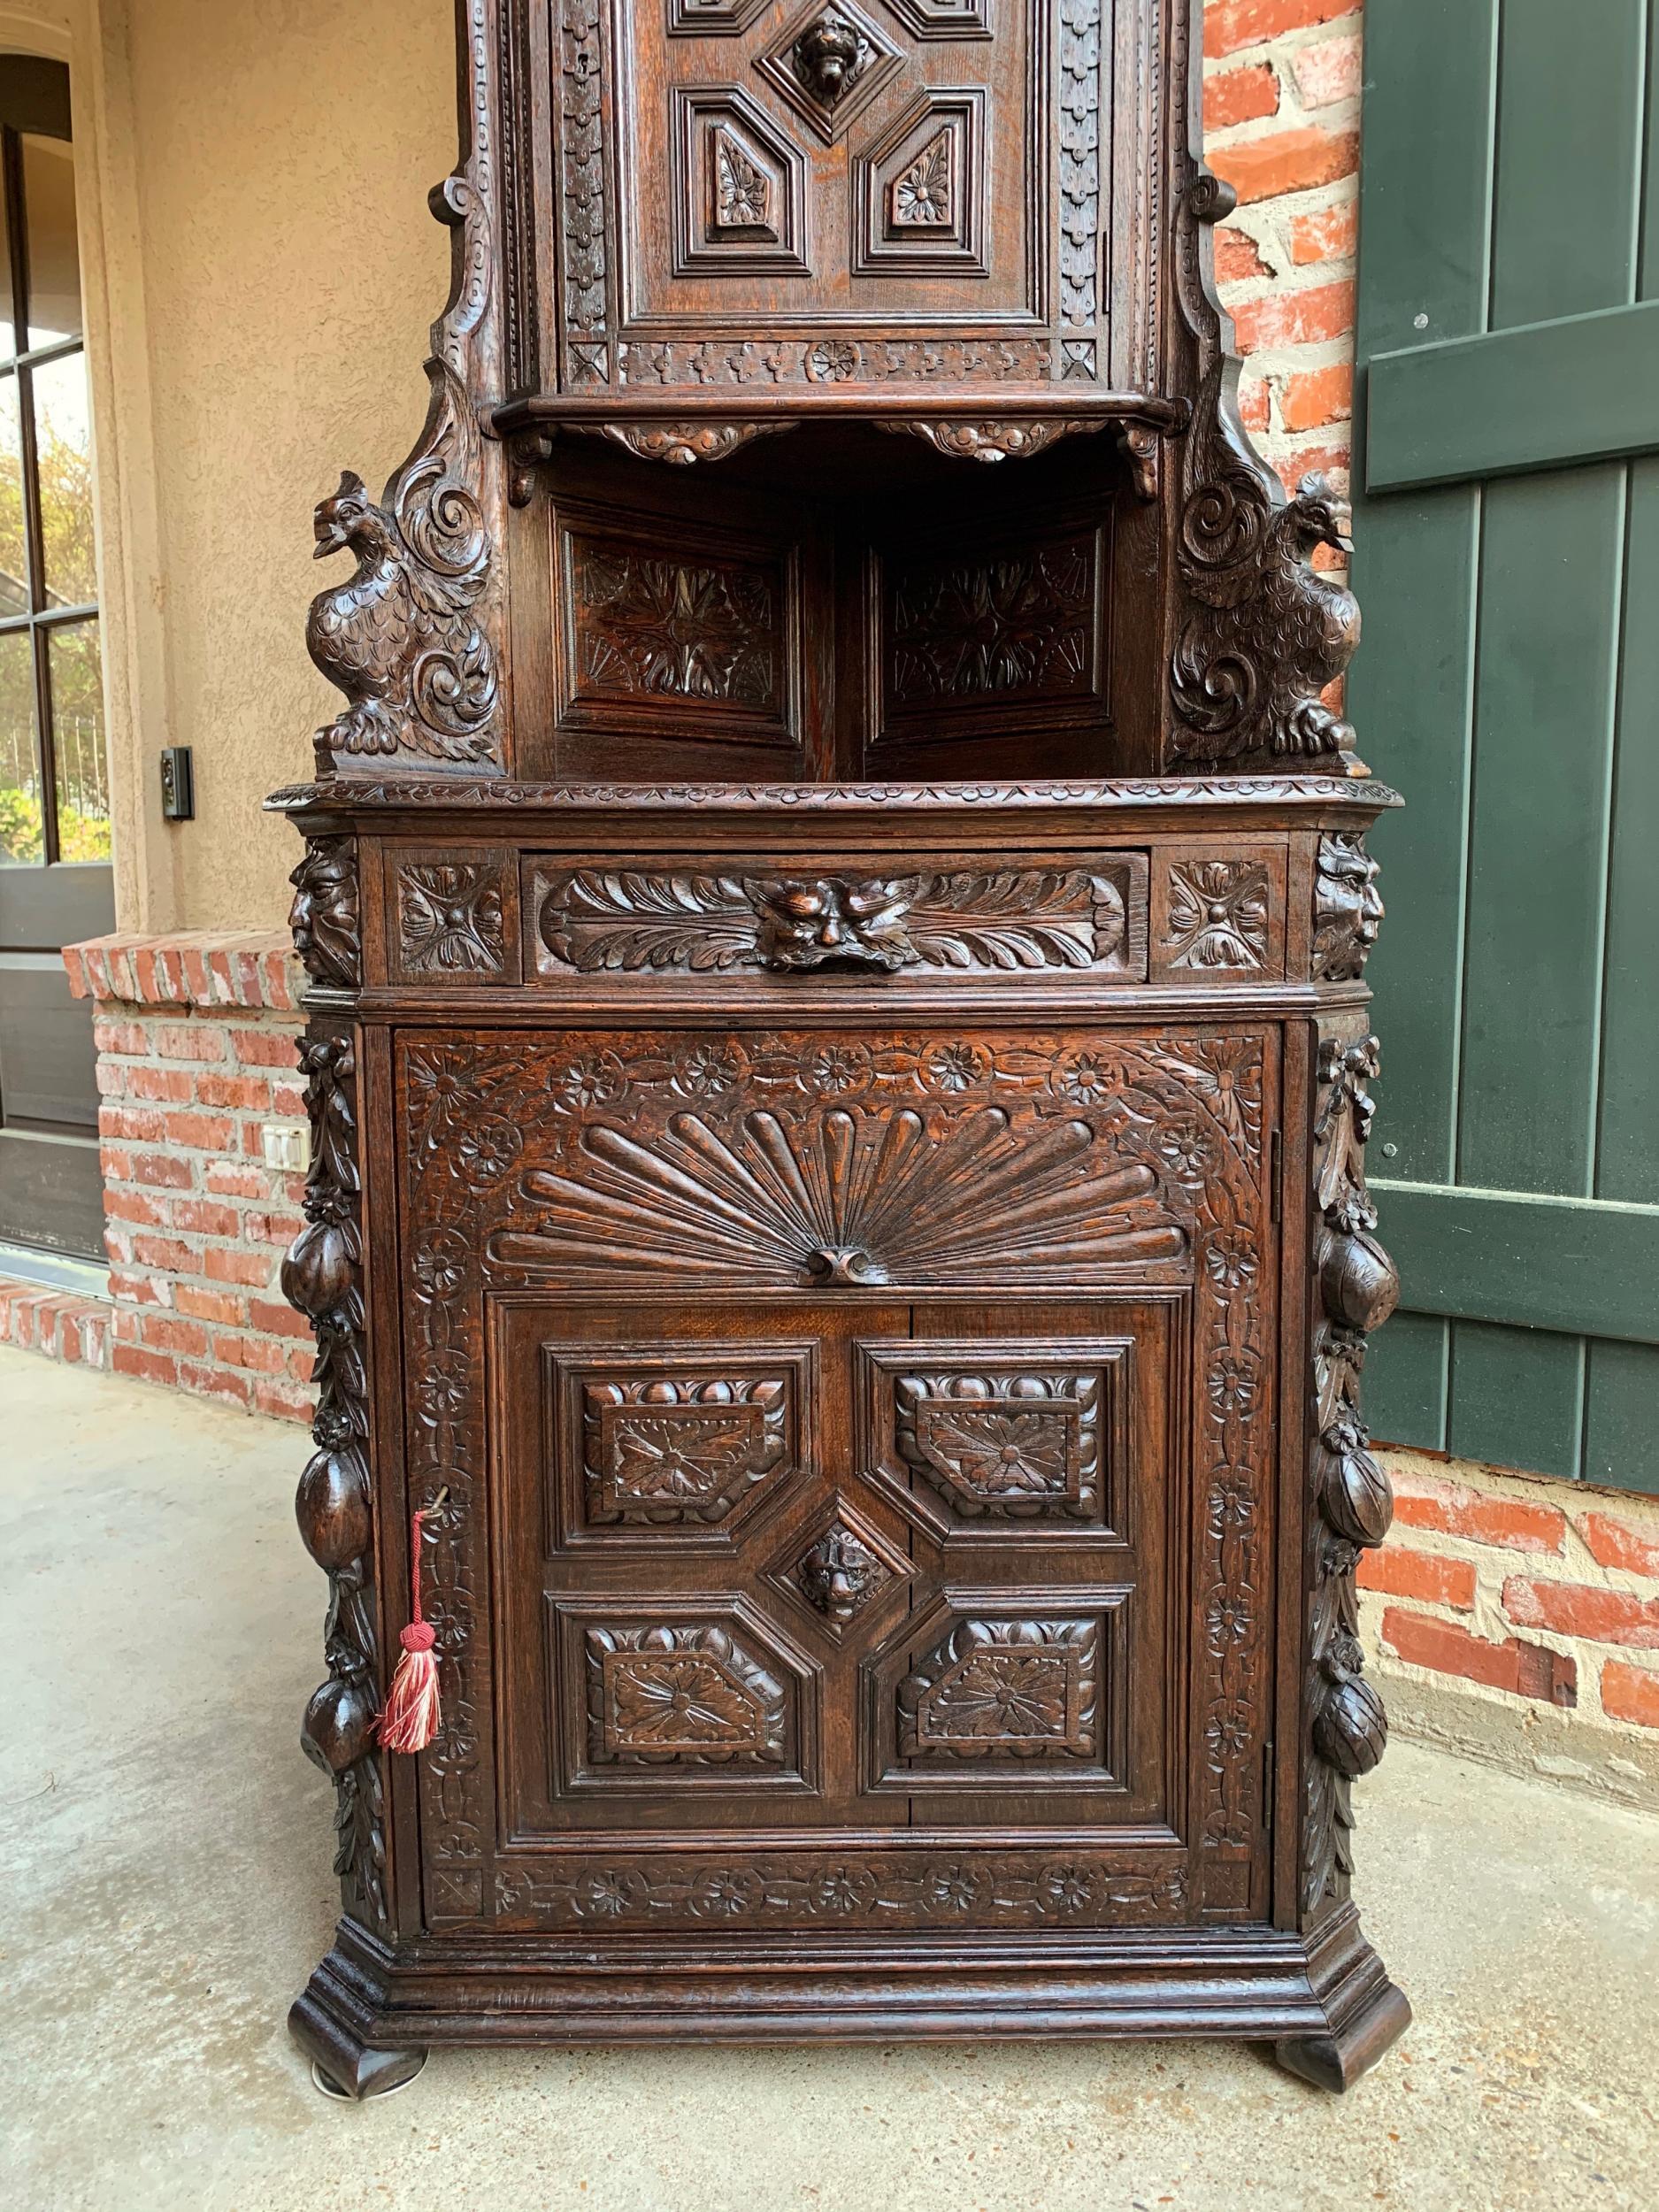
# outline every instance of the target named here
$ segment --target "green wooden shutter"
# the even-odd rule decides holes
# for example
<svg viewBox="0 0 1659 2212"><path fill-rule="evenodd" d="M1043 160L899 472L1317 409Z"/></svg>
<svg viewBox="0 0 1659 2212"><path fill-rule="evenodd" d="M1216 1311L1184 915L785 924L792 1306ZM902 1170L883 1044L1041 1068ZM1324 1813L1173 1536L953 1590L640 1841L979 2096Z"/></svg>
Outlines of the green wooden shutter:
<svg viewBox="0 0 1659 2212"><path fill-rule="evenodd" d="M1371 1163L1384 1236L1402 1270L1402 1311L1373 1342L1367 1405L1379 1436L1533 1471L1659 1491L1659 29L1645 0L1373 0L1365 15L1355 572L1365 625L1349 695L1363 756L1405 795L1409 810L1374 833L1389 916L1371 966L1385 1058Z"/></svg>

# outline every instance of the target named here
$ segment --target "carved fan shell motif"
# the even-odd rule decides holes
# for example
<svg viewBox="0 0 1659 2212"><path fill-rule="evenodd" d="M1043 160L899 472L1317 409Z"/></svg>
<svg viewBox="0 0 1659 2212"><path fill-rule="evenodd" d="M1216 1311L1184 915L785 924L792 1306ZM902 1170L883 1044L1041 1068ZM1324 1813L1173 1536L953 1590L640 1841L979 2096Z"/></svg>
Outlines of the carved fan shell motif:
<svg viewBox="0 0 1659 2212"><path fill-rule="evenodd" d="M757 1110L726 1126L698 1112L680 1113L649 1142L605 1123L584 1130L564 1171L530 1171L521 1191L535 1210L535 1226L500 1232L489 1248L498 1263L573 1272L739 1277L779 1283L855 1284L937 1279L982 1269L992 1254L1004 1275L1046 1273L1071 1265L1173 1261L1186 1249L1186 1234L1158 1202L1158 1179L1148 1164L1117 1156L1083 1119L1051 1120L1016 1133L1004 1109L883 1110L857 1106L795 1118Z"/></svg>

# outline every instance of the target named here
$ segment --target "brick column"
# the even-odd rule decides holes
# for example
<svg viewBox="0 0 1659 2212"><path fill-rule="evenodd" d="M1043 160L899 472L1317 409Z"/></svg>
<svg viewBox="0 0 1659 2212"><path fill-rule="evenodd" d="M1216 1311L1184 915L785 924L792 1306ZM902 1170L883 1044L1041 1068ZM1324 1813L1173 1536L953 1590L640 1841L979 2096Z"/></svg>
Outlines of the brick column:
<svg viewBox="0 0 1659 2212"><path fill-rule="evenodd" d="M109 1363L115 1372L177 1386L272 1415L309 1421L312 1349L308 1325L282 1301L277 1277L282 1252L300 1225L301 1175L270 1171L263 1163L262 1123L304 1118L296 1059L300 977L284 938L262 933L193 933L150 937L120 932L65 949L72 991L96 1002L101 1147L113 1328Z"/></svg>

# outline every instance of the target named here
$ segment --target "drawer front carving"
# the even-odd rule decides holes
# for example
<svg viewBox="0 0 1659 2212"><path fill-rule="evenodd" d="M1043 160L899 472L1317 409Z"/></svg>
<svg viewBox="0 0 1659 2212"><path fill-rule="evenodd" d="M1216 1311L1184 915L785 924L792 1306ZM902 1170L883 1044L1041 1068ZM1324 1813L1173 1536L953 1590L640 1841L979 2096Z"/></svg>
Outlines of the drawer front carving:
<svg viewBox="0 0 1659 2212"><path fill-rule="evenodd" d="M858 863L829 871L756 868L752 864L638 869L526 862L526 895L534 941L535 972L544 979L604 972L648 975L861 971L870 973L1085 972L1133 980L1145 976L1147 950L1147 864L1143 854L1107 855L1075 866L1032 865L971 870L909 865L874 872Z"/></svg>

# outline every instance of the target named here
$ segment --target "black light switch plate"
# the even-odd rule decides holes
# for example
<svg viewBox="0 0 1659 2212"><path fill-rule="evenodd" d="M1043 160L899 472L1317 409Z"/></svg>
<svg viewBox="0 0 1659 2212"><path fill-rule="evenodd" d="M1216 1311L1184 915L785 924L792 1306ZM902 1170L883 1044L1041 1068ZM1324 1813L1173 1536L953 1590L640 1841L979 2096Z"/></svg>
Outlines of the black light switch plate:
<svg viewBox="0 0 1659 2212"><path fill-rule="evenodd" d="M169 821L188 821L195 818L195 803L192 750L188 745L163 749L160 757L163 817Z"/></svg>

